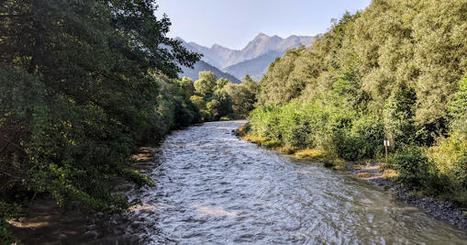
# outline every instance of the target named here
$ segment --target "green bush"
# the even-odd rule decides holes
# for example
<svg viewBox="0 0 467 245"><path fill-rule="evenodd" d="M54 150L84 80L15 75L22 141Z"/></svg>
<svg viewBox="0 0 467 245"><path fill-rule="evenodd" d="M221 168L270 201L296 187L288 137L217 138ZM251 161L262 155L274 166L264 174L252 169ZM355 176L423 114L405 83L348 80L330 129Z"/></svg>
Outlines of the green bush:
<svg viewBox="0 0 467 245"><path fill-rule="evenodd" d="M364 144L361 140L360 138L356 137L349 136L342 132L336 132L333 136L333 140L338 156L346 160L354 161L360 159L364 156L360 150L363 144Z"/></svg>
<svg viewBox="0 0 467 245"><path fill-rule="evenodd" d="M384 126L382 121L377 117L373 115L363 115L353 122L352 133L353 137L358 138L357 142L359 146L359 159L367 158L368 159L374 158L378 153L383 153L384 149L383 140L385 139Z"/></svg>
<svg viewBox="0 0 467 245"><path fill-rule="evenodd" d="M14 204L11 204L0 201L0 244L9 244L13 242L14 242L14 238L10 232L9 229L9 225L6 221L6 220L14 217L19 211L19 206Z"/></svg>
<svg viewBox="0 0 467 245"><path fill-rule="evenodd" d="M430 171L429 173L430 165L429 167L430 162L428 158L422 155L422 151L419 147L409 146L394 156L393 161L396 169L399 173L398 181L403 184L411 187L418 188L425 186L430 176Z"/></svg>
<svg viewBox="0 0 467 245"><path fill-rule="evenodd" d="M278 142L282 142L282 132L280 126L280 110L275 110L268 113L266 118L265 131L265 136L267 140L275 141Z"/></svg>

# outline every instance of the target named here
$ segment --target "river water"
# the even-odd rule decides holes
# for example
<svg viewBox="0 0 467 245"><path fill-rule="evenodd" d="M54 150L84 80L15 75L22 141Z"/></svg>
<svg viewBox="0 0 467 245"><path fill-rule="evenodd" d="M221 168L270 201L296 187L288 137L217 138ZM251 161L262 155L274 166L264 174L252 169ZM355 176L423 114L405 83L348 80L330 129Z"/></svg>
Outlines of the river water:
<svg viewBox="0 0 467 245"><path fill-rule="evenodd" d="M242 121L208 123L172 133L161 146L159 164L150 175L156 185L131 193L132 197L141 199L143 206L138 208L130 217L130 224L124 229L127 234L136 237L138 243L147 244L230 244L234 243L257 244L466 244L467 234L443 222L436 220L413 207L397 201L391 194L365 182L348 177L341 173L327 169L318 164L303 163L274 152L260 148L233 135L231 131L242 125Z"/></svg>

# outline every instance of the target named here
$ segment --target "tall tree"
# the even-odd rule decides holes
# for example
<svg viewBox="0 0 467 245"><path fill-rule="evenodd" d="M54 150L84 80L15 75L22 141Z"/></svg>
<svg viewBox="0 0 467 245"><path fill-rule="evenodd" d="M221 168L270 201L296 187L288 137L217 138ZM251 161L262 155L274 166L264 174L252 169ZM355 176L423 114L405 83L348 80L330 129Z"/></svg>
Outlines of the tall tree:
<svg viewBox="0 0 467 245"><path fill-rule="evenodd" d="M158 20L153 13L158 8L151 0L134 1L25 0L19 1L5 0L0 2L0 109L0 202L14 201L14 190L28 190L38 193L50 193L60 205L73 204L82 204L95 209L107 210L125 207L125 197L112 194L111 178L121 177L143 184L145 180L130 168L130 157L138 145L159 140L170 129L180 125L174 121L191 114L190 120L195 120L196 107L191 107L188 98L171 89L173 83L170 78L175 78L180 70L177 64L192 66L201 56L188 51L177 41L166 37L171 21L165 16Z"/></svg>

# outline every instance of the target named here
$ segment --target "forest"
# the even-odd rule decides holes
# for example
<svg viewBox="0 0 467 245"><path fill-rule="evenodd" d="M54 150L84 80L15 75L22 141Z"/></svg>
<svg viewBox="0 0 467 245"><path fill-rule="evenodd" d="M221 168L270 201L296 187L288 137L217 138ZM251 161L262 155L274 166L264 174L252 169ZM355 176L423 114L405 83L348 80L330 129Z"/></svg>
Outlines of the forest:
<svg viewBox="0 0 467 245"><path fill-rule="evenodd" d="M249 123L242 131L246 138L266 146L281 149L289 153L297 152L321 160L328 160L336 168L342 168L347 161L366 162L376 161L383 163L381 167L403 185L422 195L436 196L467 205L467 21L467 2L462 0L437 1L433 0L395 0L391 1L374 0L368 8L354 14L347 13L337 21L309 48L304 47L291 50L271 64L266 75L261 79L258 98L258 106L249 116ZM389 159L385 160L383 140L390 140Z"/></svg>

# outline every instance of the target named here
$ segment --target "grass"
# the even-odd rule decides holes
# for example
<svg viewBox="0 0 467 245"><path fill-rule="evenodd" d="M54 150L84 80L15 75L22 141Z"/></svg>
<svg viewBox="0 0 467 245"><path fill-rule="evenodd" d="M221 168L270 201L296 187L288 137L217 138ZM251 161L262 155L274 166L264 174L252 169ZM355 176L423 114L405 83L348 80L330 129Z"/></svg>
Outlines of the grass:
<svg viewBox="0 0 467 245"><path fill-rule="evenodd" d="M385 178L392 180L398 179L397 178L399 175L400 174L396 171L392 169L385 169L383 172L382 176Z"/></svg>
<svg viewBox="0 0 467 245"><path fill-rule="evenodd" d="M361 172L357 174L357 177L360 178L369 178L373 176L373 174L368 172Z"/></svg>
<svg viewBox="0 0 467 245"><path fill-rule="evenodd" d="M323 158L326 154L327 153L323 150L320 150L312 148L306 148L308 149L303 149L296 152L295 155L300 158L309 158L314 159Z"/></svg>
<svg viewBox="0 0 467 245"><path fill-rule="evenodd" d="M312 148L300 149L295 148L282 145L279 141L269 140L264 137L253 135L248 133L247 126L243 126L236 130L236 135L247 141L257 144L259 146L263 147L284 153L290 155L299 159L314 161L318 161L324 163L324 166L338 170L346 170L346 165L344 160L338 158L333 154L331 154L325 150Z"/></svg>

